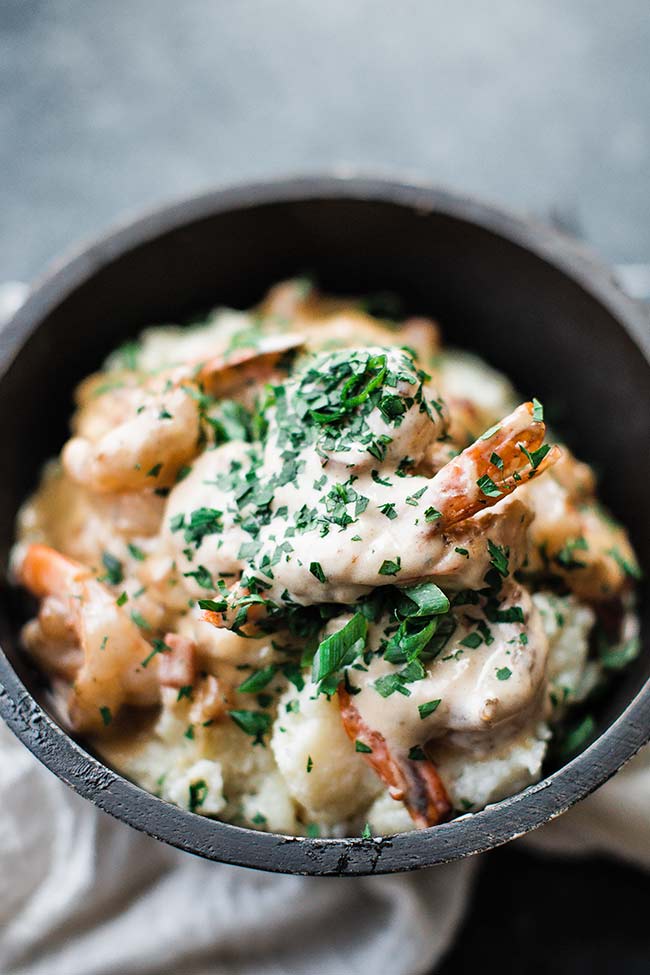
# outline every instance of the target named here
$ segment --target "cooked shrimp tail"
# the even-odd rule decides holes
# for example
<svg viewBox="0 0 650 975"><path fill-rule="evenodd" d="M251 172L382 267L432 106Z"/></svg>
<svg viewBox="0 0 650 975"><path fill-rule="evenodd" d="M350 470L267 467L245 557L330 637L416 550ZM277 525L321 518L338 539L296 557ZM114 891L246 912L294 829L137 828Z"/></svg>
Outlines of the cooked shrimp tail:
<svg viewBox="0 0 650 975"><path fill-rule="evenodd" d="M557 461L561 453L557 446L543 446L545 427L543 421L535 419L533 402L528 402L521 405L443 467L432 479L428 493L440 515L439 521L432 522L436 529L445 528L472 516L497 502L533 477L537 476Z"/></svg>
<svg viewBox="0 0 650 975"><path fill-rule="evenodd" d="M429 759L415 760L402 756L397 756L391 752L385 739L380 733L369 728L363 721L345 685L341 684L338 689L339 706L344 729L352 742L360 742L371 750L363 752L363 756L387 786L392 797L403 802L416 827L433 826L447 819L452 811L452 807L435 765Z"/></svg>

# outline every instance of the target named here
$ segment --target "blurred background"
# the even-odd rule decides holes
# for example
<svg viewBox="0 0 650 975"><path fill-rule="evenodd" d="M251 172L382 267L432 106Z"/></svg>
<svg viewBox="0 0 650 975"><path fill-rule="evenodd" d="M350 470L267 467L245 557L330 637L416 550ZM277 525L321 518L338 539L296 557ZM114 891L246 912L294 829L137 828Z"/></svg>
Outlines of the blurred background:
<svg viewBox="0 0 650 975"><path fill-rule="evenodd" d="M647 0L525 0L443 3L438 0L330 0L320 3L299 0L0 0L0 281L30 279L63 250L140 209L220 184L301 172L362 169L416 176L559 223L577 233L613 264L641 264L650 261L650 8ZM650 885L644 873L603 860L556 862L519 851L516 844L486 857L465 926L441 972L515 970L523 956L527 973L648 973L650 934L640 919L650 911Z"/></svg>

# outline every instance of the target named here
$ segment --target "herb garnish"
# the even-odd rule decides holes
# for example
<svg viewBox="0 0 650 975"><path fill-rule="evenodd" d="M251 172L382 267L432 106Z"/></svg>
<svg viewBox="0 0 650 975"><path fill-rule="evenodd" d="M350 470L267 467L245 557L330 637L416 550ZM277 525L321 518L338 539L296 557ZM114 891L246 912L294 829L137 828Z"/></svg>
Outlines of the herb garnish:
<svg viewBox="0 0 650 975"><path fill-rule="evenodd" d="M119 585L124 579L122 562L106 550L102 555L102 562L106 572L98 581L107 581L110 585Z"/></svg>

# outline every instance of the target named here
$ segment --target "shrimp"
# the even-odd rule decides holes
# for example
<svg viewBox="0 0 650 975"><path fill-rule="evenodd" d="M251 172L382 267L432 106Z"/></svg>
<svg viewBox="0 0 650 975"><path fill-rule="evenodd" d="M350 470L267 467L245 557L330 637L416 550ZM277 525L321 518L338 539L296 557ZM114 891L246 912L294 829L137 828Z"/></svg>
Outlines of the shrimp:
<svg viewBox="0 0 650 975"><path fill-rule="evenodd" d="M529 534L530 545L528 571L560 577L569 589L581 598L597 603L618 598L640 574L636 557L625 531L598 503L595 496L595 482L592 471L563 447L561 463L552 471L550 478L528 485L522 493L535 514Z"/></svg>
<svg viewBox="0 0 650 975"><path fill-rule="evenodd" d="M264 589L266 601L280 603L286 593L292 601L304 604L323 602L351 603L377 586L395 584L402 585L425 579L449 581L457 588L464 588L458 560L450 566L449 537L459 537L460 525L467 526L466 537L476 540L482 529L488 529L495 519L470 521L551 466L560 455L557 447L542 448L545 430L543 422L535 419L532 402L520 406L429 479L420 476L404 477L382 486L381 481L363 474L354 481L354 497L361 496L369 502L355 524L357 546L351 543L345 531L302 531L291 535L292 557L273 561L272 578L260 571L247 572L247 586L254 576L257 594ZM261 597L249 599L244 586L235 584L226 598L226 612L204 617L213 624L229 626L240 608L251 602L258 620L264 615ZM268 545L260 545L257 565L271 561L280 537L276 523L270 521ZM284 503L296 495L291 485L275 495ZM514 522L525 523L527 516L522 507L513 512ZM319 586L314 585L313 565L319 565ZM389 502L391 518L387 521L384 502ZM515 540L522 541L516 523Z"/></svg>
<svg viewBox="0 0 650 975"><path fill-rule="evenodd" d="M416 826L420 828L436 825L449 817L453 810L444 785L433 762L428 759L413 760L403 755L391 752L383 735L369 728L364 722L354 704L351 696L342 683L337 690L342 723L348 737L354 742L361 742L369 751L364 751L364 757L388 788L393 799L402 801Z"/></svg>
<svg viewBox="0 0 650 975"><path fill-rule="evenodd" d="M560 457L559 447L554 446L535 464L534 454L542 447L545 433L544 422L535 420L533 402L523 404L441 469L432 479L425 498L436 502L440 517L440 528L446 528L473 516L553 465Z"/></svg>
<svg viewBox="0 0 650 975"><path fill-rule="evenodd" d="M160 699L156 659L150 659L152 647L142 636L137 626L117 603L112 592L94 577L89 568L44 545L33 544L28 547L17 571L20 581L36 596L43 599L40 622L47 634L55 635L57 626L65 651L73 637L80 650L74 661L74 679L68 704L69 719L76 730L100 730L109 723L123 705L152 706Z"/></svg>
<svg viewBox="0 0 650 975"><path fill-rule="evenodd" d="M306 279L293 279L281 282L270 289L259 307L259 312L263 317L284 322L292 321L306 337L310 349L342 348L361 345L408 346L416 352L419 360L426 366L440 352L441 340L440 328L435 320L422 316L406 318L396 326L363 310L366 303L352 300L348 297L336 298L325 296Z"/></svg>
<svg viewBox="0 0 650 975"><path fill-rule="evenodd" d="M199 452L201 444L201 399L206 394L212 397L224 397L245 386L268 377L279 365L284 355L298 348L304 342L300 336L283 337L269 336L254 349L242 349L228 356L215 356L205 361L178 366L152 376L143 377L137 374L124 383L116 379L116 387L102 394L104 411L98 415L98 407L91 407L91 420L87 423L77 422L81 429L65 446L62 457L65 469L73 480L97 492L119 492L168 487L175 482L178 471Z"/></svg>
<svg viewBox="0 0 650 975"><path fill-rule="evenodd" d="M527 723L542 713L548 642L539 612L528 591L518 583L510 580L499 594L498 611L494 606L471 603L457 606L453 611L454 628L442 652L423 665L422 677L411 677L380 654L374 654L364 670L349 670L338 691L342 722L350 738L362 742L364 759L377 771L395 799L402 799L417 826L435 825L451 811L444 786L428 754L439 742L470 748L490 734L495 742L511 741ZM388 616L382 626L391 626Z"/></svg>

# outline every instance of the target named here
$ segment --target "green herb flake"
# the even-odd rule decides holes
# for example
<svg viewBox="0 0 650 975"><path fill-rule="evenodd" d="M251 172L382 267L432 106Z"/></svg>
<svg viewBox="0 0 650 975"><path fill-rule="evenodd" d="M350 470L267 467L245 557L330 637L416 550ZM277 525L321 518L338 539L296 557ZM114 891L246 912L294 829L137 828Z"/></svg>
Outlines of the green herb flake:
<svg viewBox="0 0 650 975"><path fill-rule="evenodd" d="M189 785L189 800L188 807L191 812L195 812L204 803L208 793L208 786L204 780L199 780L196 782Z"/></svg>
<svg viewBox="0 0 650 975"><path fill-rule="evenodd" d="M468 558L469 558L469 551L466 549L462 547L455 547L455 552L463 557Z"/></svg>
<svg viewBox="0 0 650 975"><path fill-rule="evenodd" d="M191 699L193 691L192 685L184 685L179 688L176 701L179 702L185 698L187 699Z"/></svg>
<svg viewBox="0 0 650 975"><path fill-rule="evenodd" d="M482 644L483 640L482 636L478 632L474 631L469 633L466 637L459 642L461 646L471 649L476 649Z"/></svg>
<svg viewBox="0 0 650 975"><path fill-rule="evenodd" d="M209 590L213 590L216 588L211 574L205 566L199 565L197 569L193 571L183 573L184 577L194 578L197 584L202 588Z"/></svg>
<svg viewBox="0 0 650 975"><path fill-rule="evenodd" d="M140 612L134 609L130 614L131 618L136 625L142 629L147 630L151 630L151 626L148 621L144 618Z"/></svg>
<svg viewBox="0 0 650 975"><path fill-rule="evenodd" d="M436 699L417 706L421 721L425 719L435 712L441 702L441 699Z"/></svg>
<svg viewBox="0 0 650 975"><path fill-rule="evenodd" d="M124 579L122 562L108 552L103 552L102 557L102 562L106 571L99 581L103 581L107 582L111 585L119 585Z"/></svg>
<svg viewBox="0 0 650 975"><path fill-rule="evenodd" d="M313 659L312 676L314 683L319 683L337 672L345 665L353 662L356 657L362 653L366 642L368 627L367 619L358 611L342 628L324 639L320 644Z"/></svg>
<svg viewBox="0 0 650 975"><path fill-rule="evenodd" d="M151 660L158 654L161 653L171 652L172 648L161 639L157 638L152 641L152 649L148 656L140 663L142 667L146 668Z"/></svg>
<svg viewBox="0 0 650 975"><path fill-rule="evenodd" d="M258 711L240 709L228 711L229 716L240 729L254 738L254 744L262 744L264 734L269 730L272 720L270 715L262 711Z"/></svg>
<svg viewBox="0 0 650 975"><path fill-rule="evenodd" d="M488 440L498 432L501 428L501 424L497 423L482 434L479 438L480 441L484 441Z"/></svg>
<svg viewBox="0 0 650 975"><path fill-rule="evenodd" d="M162 469L162 463L157 463L147 472L146 476L148 477L157 478L160 473Z"/></svg>
<svg viewBox="0 0 650 975"><path fill-rule="evenodd" d="M390 673L377 678L374 682L374 688L384 699L396 692L408 697L411 696L411 691L404 685L404 681L400 673Z"/></svg>
<svg viewBox="0 0 650 975"><path fill-rule="evenodd" d="M367 821L363 828L361 835L362 838L367 840L372 838L372 833L370 825Z"/></svg>
<svg viewBox="0 0 650 975"><path fill-rule="evenodd" d="M309 755L307 759L306 768L306 772L307 774L311 773L313 766L313 761L310 755Z"/></svg>
<svg viewBox="0 0 650 975"><path fill-rule="evenodd" d="M509 572L509 548L497 545L488 539L487 546L491 564L500 576L504 578L508 576Z"/></svg>
<svg viewBox="0 0 650 975"><path fill-rule="evenodd" d="M635 636L621 645L610 647L605 644L599 647L599 659L601 664L605 670L616 671L621 670L638 657L641 648L639 638Z"/></svg>
<svg viewBox="0 0 650 975"><path fill-rule="evenodd" d="M618 548L615 546L606 552L611 556L626 575L638 581L642 580L642 573L640 567L635 563L625 559Z"/></svg>
<svg viewBox="0 0 650 975"><path fill-rule="evenodd" d="M378 470L373 469L371 472L371 476L373 481L378 484L387 487L392 487L392 482L386 479L382 479Z"/></svg>
<svg viewBox="0 0 650 975"><path fill-rule="evenodd" d="M536 470L543 459L549 452L551 448L549 444L544 444L536 450L530 452L522 442L517 445L526 457L534 470Z"/></svg>
<svg viewBox="0 0 650 975"><path fill-rule="evenodd" d="M110 708L106 706L99 707L99 710L103 724L105 727L111 724L112 720L112 714Z"/></svg>
<svg viewBox="0 0 650 975"><path fill-rule="evenodd" d="M533 405L533 417L534 421L539 422L544 422L544 409L542 403L535 398L534 397L532 401Z"/></svg>
<svg viewBox="0 0 650 975"><path fill-rule="evenodd" d="M355 742L355 751L359 753L363 753L367 754L372 753L372 748L363 742L357 739Z"/></svg>
<svg viewBox="0 0 650 975"><path fill-rule="evenodd" d="M486 474L484 474L475 482L483 494L487 497L501 497L503 492L499 489L492 479Z"/></svg>
<svg viewBox="0 0 650 975"><path fill-rule="evenodd" d="M320 582L323 584L327 582L327 578L319 562L311 562L309 568L310 573Z"/></svg>
<svg viewBox="0 0 650 975"><path fill-rule="evenodd" d="M395 503L391 502L388 502L378 507L381 513L391 520L397 519L398 514L395 508Z"/></svg>
<svg viewBox="0 0 650 975"><path fill-rule="evenodd" d="M145 558L145 553L139 547L132 543L128 543L127 547L129 552L132 557L138 561L143 561Z"/></svg>
<svg viewBox="0 0 650 975"><path fill-rule="evenodd" d="M222 613L226 611L228 607L226 601L217 601L210 599L198 599L197 604L200 609L211 612Z"/></svg>
<svg viewBox="0 0 650 975"><path fill-rule="evenodd" d="M429 506L425 511L425 520L428 524L436 521L442 517L442 513L432 506Z"/></svg>
<svg viewBox="0 0 650 975"><path fill-rule="evenodd" d="M395 576L401 571L401 559L398 555L395 560L384 560L378 571L378 575Z"/></svg>
<svg viewBox="0 0 650 975"><path fill-rule="evenodd" d="M116 600L116 605L120 607L126 604L128 600L128 595L126 591L123 591L120 595Z"/></svg>
<svg viewBox="0 0 650 975"><path fill-rule="evenodd" d="M420 745L415 745L410 748L408 755L409 760L414 761L428 761L427 757L423 749Z"/></svg>
<svg viewBox="0 0 650 975"><path fill-rule="evenodd" d="M590 715L586 715L578 724L573 726L567 733L560 746L560 753L563 757L568 758L576 754L594 734L596 729L596 724L594 718Z"/></svg>
<svg viewBox="0 0 650 975"><path fill-rule="evenodd" d="M265 688L273 678L277 672L277 667L274 665L270 665L253 673L239 686L238 690L243 693L257 693Z"/></svg>
<svg viewBox="0 0 650 975"><path fill-rule="evenodd" d="M497 668L496 673L497 679L500 681L504 681L509 679L512 675L512 671L506 666L503 667L498 669Z"/></svg>

